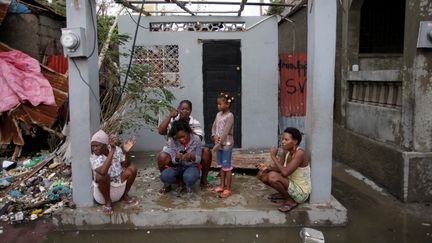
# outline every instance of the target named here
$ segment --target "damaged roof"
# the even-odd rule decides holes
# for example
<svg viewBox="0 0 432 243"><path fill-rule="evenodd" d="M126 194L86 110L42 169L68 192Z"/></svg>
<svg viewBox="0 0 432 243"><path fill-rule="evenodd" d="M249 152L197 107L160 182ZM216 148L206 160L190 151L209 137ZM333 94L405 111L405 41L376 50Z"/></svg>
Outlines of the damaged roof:
<svg viewBox="0 0 432 243"><path fill-rule="evenodd" d="M9 12L14 11L14 10L9 8L12 6L15 6L15 10L16 11L18 5L22 4L23 5L32 13L39 14L46 14L53 17L57 19L66 20L66 17L64 13L58 11L54 8L52 7L46 2L38 0L22 0L18 1L12 0L0 0L0 26L4 19L8 13Z"/></svg>
<svg viewBox="0 0 432 243"><path fill-rule="evenodd" d="M50 106L42 104L34 106L28 103L24 103L0 115L0 144L9 144L12 142L17 145L24 145L24 141L22 135L22 131L27 132L35 125L44 128L51 128L57 119L59 114L59 110L68 98L68 83L67 76L56 72L41 64L41 71L44 76L50 83L53 89L56 105L57 106ZM0 52L9 51L13 50L12 48L1 42L0 43Z"/></svg>

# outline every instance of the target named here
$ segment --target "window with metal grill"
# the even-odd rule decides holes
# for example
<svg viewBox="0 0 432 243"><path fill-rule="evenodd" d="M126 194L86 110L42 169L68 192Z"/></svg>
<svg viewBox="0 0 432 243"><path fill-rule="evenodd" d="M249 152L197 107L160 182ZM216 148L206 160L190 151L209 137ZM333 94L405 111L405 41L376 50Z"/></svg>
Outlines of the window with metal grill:
<svg viewBox="0 0 432 243"><path fill-rule="evenodd" d="M359 53L403 53L405 14L405 0L364 0L361 10L360 31L360 38Z"/></svg>

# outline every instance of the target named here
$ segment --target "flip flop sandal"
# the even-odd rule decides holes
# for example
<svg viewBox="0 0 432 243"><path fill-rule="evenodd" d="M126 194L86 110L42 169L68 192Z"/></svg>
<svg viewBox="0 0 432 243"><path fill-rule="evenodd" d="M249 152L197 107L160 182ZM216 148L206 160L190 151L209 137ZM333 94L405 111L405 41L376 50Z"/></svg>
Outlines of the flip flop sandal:
<svg viewBox="0 0 432 243"><path fill-rule="evenodd" d="M113 214L113 210L112 207L109 207L104 205L102 206L103 212L104 214L108 216L111 216Z"/></svg>
<svg viewBox="0 0 432 243"><path fill-rule="evenodd" d="M279 199L275 200L273 199L269 201L272 203L278 205L282 205L286 204L286 200L287 202L286 198L285 200Z"/></svg>
<svg viewBox="0 0 432 243"><path fill-rule="evenodd" d="M216 186L218 187L214 188L214 192L215 192L219 193L224 192L224 188L220 186Z"/></svg>
<svg viewBox="0 0 432 243"><path fill-rule="evenodd" d="M272 200L285 199L281 193L274 193L270 195L267 197L267 199Z"/></svg>
<svg viewBox="0 0 432 243"><path fill-rule="evenodd" d="M232 191L227 189L225 189L219 196L222 198L226 198L230 196L232 193Z"/></svg>
<svg viewBox="0 0 432 243"><path fill-rule="evenodd" d="M200 184L200 186L202 189L206 189L209 190L213 189L214 186L212 184L208 183L206 184Z"/></svg>
<svg viewBox="0 0 432 243"><path fill-rule="evenodd" d="M164 185L164 187L160 189L158 193L162 195L164 195L171 191L172 190L172 186L169 186L165 187Z"/></svg>
<svg viewBox="0 0 432 243"><path fill-rule="evenodd" d="M294 209L294 208L298 206L298 204L293 205L285 204L284 205L278 208L278 209L280 212L287 213Z"/></svg>
<svg viewBox="0 0 432 243"><path fill-rule="evenodd" d="M181 197L181 196L185 191L186 193L186 188L184 187L177 187L175 191L176 195L176 197Z"/></svg>
<svg viewBox="0 0 432 243"><path fill-rule="evenodd" d="M127 206L134 206L138 205L139 202L137 198L135 197L128 197L130 198L126 201L127 200L123 200L129 205Z"/></svg>

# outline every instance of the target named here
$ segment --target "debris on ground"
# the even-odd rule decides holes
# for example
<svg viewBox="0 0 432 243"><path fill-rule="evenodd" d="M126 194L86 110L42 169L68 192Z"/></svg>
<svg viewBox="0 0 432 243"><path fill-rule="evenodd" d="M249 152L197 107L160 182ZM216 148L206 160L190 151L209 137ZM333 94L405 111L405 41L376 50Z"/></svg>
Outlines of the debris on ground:
<svg viewBox="0 0 432 243"><path fill-rule="evenodd" d="M300 234L301 242L304 243L324 243L325 241L323 233L321 231L311 228L303 227L305 228L302 228L299 234Z"/></svg>
<svg viewBox="0 0 432 243"><path fill-rule="evenodd" d="M8 170L4 169L0 174L0 220L14 224L28 222L43 217L47 217L60 208L65 207L76 208L72 200L71 170L70 166L62 162L56 154L56 152L51 153L45 152L34 158L24 160L17 163L16 167Z"/></svg>

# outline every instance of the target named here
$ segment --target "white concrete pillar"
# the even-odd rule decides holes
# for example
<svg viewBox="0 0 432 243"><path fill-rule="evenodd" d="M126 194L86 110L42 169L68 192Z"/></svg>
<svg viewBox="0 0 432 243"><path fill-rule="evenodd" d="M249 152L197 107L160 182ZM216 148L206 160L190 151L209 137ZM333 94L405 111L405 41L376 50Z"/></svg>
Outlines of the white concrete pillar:
<svg viewBox="0 0 432 243"><path fill-rule="evenodd" d="M312 193L310 199L311 203L325 203L330 200L331 192L332 149L333 137L333 119L334 85L335 79L334 75L335 61L336 35L336 18L337 8L336 4L337 0L310 0L308 3L308 45L307 50L308 54L307 69L307 94L306 133L306 150L311 160Z"/></svg>
<svg viewBox="0 0 432 243"><path fill-rule="evenodd" d="M93 200L91 188L92 175L89 158L91 152L90 147L90 136L99 128L100 122L99 87L97 62L98 58L97 36L95 31L97 27L96 20L95 5L95 0L84 1L66 0L67 28L80 27L85 28L86 42L84 43L87 47L87 57L69 58L69 91L71 139L72 169L73 199L77 205L83 207L93 205Z"/></svg>

